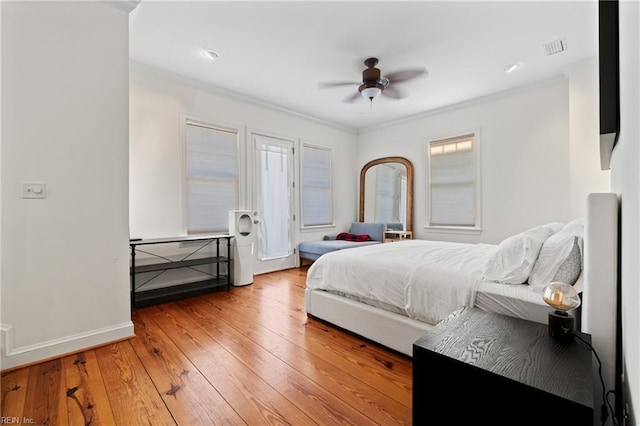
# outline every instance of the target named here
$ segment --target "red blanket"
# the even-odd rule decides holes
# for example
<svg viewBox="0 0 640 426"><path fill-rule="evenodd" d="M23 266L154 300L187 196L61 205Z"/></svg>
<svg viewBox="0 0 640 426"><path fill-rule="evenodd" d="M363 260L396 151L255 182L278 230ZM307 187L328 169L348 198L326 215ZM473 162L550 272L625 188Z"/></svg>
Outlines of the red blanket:
<svg viewBox="0 0 640 426"><path fill-rule="evenodd" d="M336 237L337 240L344 240L349 241L362 242L370 240L370 239L369 235L358 235L352 234L345 232L341 232L343 233L339 233Z"/></svg>

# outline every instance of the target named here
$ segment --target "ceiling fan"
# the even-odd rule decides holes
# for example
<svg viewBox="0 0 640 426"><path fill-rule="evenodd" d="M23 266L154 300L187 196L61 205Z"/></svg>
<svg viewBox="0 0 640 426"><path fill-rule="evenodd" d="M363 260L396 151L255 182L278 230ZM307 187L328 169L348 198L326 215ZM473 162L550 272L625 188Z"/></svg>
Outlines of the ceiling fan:
<svg viewBox="0 0 640 426"><path fill-rule="evenodd" d="M394 86L395 84L408 81L428 74L426 68L409 69L395 72L382 76L380 69L375 68L379 61L374 57L365 59L364 63L367 68L363 70L361 82L332 82L319 84L321 88L326 88L355 85L358 85L358 91L344 100L344 102L353 102L364 97L372 102L374 98L383 95L396 99L401 99L407 96L407 95Z"/></svg>

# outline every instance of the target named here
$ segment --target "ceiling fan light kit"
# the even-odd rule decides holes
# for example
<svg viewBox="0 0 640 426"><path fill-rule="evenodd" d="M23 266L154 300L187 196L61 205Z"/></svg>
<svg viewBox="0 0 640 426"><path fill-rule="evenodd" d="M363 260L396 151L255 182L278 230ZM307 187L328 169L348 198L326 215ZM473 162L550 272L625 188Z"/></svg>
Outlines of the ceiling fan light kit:
<svg viewBox="0 0 640 426"><path fill-rule="evenodd" d="M363 97L372 100L377 97L382 93L383 88L380 87L379 88L377 84L373 87L366 87L365 85L361 85L359 90Z"/></svg>

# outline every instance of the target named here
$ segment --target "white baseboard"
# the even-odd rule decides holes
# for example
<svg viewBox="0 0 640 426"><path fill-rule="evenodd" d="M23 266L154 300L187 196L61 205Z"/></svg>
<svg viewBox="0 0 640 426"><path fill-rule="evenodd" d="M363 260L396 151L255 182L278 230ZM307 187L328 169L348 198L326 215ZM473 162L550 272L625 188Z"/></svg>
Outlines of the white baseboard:
<svg viewBox="0 0 640 426"><path fill-rule="evenodd" d="M129 338L134 336L134 327L132 321L104 328L51 340L36 344L15 348L13 327L0 324L0 371L33 363L94 347Z"/></svg>

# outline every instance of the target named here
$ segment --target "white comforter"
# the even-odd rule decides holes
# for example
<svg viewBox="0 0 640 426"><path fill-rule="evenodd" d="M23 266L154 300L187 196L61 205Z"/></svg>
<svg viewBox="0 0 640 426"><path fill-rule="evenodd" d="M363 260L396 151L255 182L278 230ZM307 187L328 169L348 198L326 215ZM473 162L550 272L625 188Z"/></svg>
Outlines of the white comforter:
<svg viewBox="0 0 640 426"><path fill-rule="evenodd" d="M482 271L490 255L496 246L485 244L469 244L416 240L410 240L341 250L323 255L310 266L307 276L307 287L312 290L323 290L351 295L358 299L370 301L375 305L390 305L410 317L431 324L435 324L461 305L473 306L476 290L482 279Z"/></svg>

